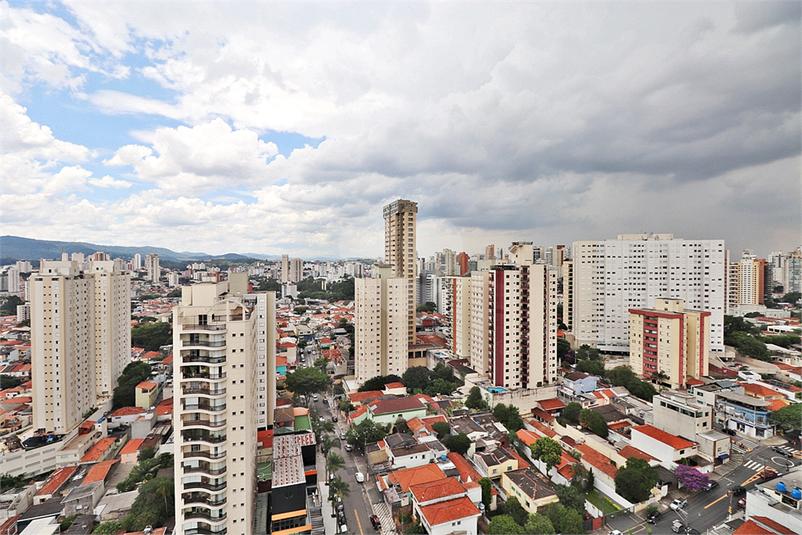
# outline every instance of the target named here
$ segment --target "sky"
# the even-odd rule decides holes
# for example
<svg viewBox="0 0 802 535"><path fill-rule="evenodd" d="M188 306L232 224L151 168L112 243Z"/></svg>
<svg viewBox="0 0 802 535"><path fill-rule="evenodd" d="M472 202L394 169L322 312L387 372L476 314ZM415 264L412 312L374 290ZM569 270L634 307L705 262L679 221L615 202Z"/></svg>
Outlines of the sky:
<svg viewBox="0 0 802 535"><path fill-rule="evenodd" d="M383 253L382 206L400 197L418 202L418 256L429 256L444 248L478 254L490 242L505 249L519 239L543 246L612 238L625 233L654 232L689 239L724 239L736 260L747 247L761 256L802 246L802 44L800 2L408 2L359 3L124 1L0 2L0 123L2 127L1 233L34 238L223 253L287 254L308 258L380 257Z"/></svg>

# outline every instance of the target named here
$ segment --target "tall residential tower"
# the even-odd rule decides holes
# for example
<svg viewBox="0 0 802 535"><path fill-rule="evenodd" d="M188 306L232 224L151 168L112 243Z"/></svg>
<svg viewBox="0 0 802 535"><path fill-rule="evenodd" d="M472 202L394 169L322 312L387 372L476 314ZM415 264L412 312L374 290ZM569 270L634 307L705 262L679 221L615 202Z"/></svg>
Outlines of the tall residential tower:
<svg viewBox="0 0 802 535"><path fill-rule="evenodd" d="M406 200L400 199L387 205L382 209L385 222L385 263L393 267L393 276L407 279L407 296L406 300L407 322L407 345L415 345L416 289L416 268L417 264L416 245L416 218L418 210L417 203Z"/></svg>

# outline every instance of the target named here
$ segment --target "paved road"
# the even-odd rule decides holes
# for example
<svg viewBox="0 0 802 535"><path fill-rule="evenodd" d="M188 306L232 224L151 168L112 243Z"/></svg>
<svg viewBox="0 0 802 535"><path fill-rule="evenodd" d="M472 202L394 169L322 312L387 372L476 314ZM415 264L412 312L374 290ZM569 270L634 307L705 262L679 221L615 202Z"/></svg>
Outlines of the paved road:
<svg viewBox="0 0 802 535"><path fill-rule="evenodd" d="M355 478L355 473L359 471L365 474L365 463L358 451L350 452L345 451L343 442L342 447L334 450L345 458L346 467L338 471L337 475L344 481L349 484L350 495L343 499L344 510L349 533L370 533L374 531L370 522L369 518L372 513L372 509L367 494L367 483L358 483ZM320 416L330 419L332 415L329 406L324 405L322 396L320 401L312 404L312 409ZM325 460L322 455L318 455L318 468L321 478L325 478ZM345 432L347 428L341 421L335 424L335 435L339 438L341 432Z"/></svg>

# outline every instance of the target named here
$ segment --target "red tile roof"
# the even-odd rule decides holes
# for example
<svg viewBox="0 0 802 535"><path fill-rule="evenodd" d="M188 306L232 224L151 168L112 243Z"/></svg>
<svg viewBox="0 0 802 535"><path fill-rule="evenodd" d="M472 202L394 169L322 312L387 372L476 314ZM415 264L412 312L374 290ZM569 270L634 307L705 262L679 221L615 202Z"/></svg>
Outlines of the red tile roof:
<svg viewBox="0 0 802 535"><path fill-rule="evenodd" d="M541 404L542 409L548 411L561 409L566 406L562 401L557 398L553 398L539 401L540 406Z"/></svg>
<svg viewBox="0 0 802 535"><path fill-rule="evenodd" d="M75 472L78 468L78 466L68 466L59 468L49 477L43 487L37 492L36 496L51 495L58 491L61 487Z"/></svg>
<svg viewBox="0 0 802 535"><path fill-rule="evenodd" d="M145 412L144 408L138 407L122 407L110 414L110 418L118 417L123 416L128 416L141 414Z"/></svg>
<svg viewBox="0 0 802 535"><path fill-rule="evenodd" d="M738 529L733 532L733 535L778 535L774 532L760 525L752 519L745 521Z"/></svg>
<svg viewBox="0 0 802 535"><path fill-rule="evenodd" d="M136 385L136 388L140 389L144 389L151 390L157 387L157 385L155 382L147 381L143 381Z"/></svg>
<svg viewBox="0 0 802 535"><path fill-rule="evenodd" d="M630 445L625 446L625 447L618 451L619 455L620 455L626 459L629 459L630 457L634 457L648 461L652 461L659 460L652 456Z"/></svg>
<svg viewBox="0 0 802 535"><path fill-rule="evenodd" d="M155 358L157 358L159 355L158 351L149 351L145 353L139 358L142 360L149 360Z"/></svg>
<svg viewBox="0 0 802 535"><path fill-rule="evenodd" d="M695 378L691 377L687 377L685 381L686 385L695 386L700 386L705 384L704 382Z"/></svg>
<svg viewBox="0 0 802 535"><path fill-rule="evenodd" d="M157 416L161 416L165 415L172 414L173 410L173 398L171 397L162 401L157 405L156 410Z"/></svg>
<svg viewBox="0 0 802 535"><path fill-rule="evenodd" d="M547 412L539 408L536 407L532 409L532 415L541 420L547 422L551 422L555 420L554 416Z"/></svg>
<svg viewBox="0 0 802 535"><path fill-rule="evenodd" d="M652 438L670 446L676 450L680 450L693 447L696 445L677 436L672 435L666 432L647 424L631 428L633 432L637 431Z"/></svg>
<svg viewBox="0 0 802 535"><path fill-rule="evenodd" d="M111 460L100 462L91 467L81 484L81 486L100 481L105 481L113 466L121 460L118 459Z"/></svg>
<svg viewBox="0 0 802 535"><path fill-rule="evenodd" d="M349 413L348 417L351 421L363 415L367 412L367 406L363 405L356 410Z"/></svg>
<svg viewBox="0 0 802 535"><path fill-rule="evenodd" d="M415 397L408 397L410 398L405 398L378 400L369 403L368 406L374 415L391 414L408 411L425 409L424 403Z"/></svg>
<svg viewBox="0 0 802 535"><path fill-rule="evenodd" d="M129 454L137 452L142 443L145 439L133 439L128 441L119 453L120 456Z"/></svg>
<svg viewBox="0 0 802 535"><path fill-rule="evenodd" d="M258 431L257 436L257 442L260 443L263 449L272 448L273 444L273 429L268 430Z"/></svg>
<svg viewBox="0 0 802 535"><path fill-rule="evenodd" d="M594 468L598 469L611 478L615 478L618 470L612 463L611 459L598 452L586 444L580 444L575 448L582 453L582 459L589 463Z"/></svg>
<svg viewBox="0 0 802 535"><path fill-rule="evenodd" d="M404 384L400 382L393 382L385 385L385 389L405 388Z"/></svg>
<svg viewBox="0 0 802 535"><path fill-rule="evenodd" d="M474 516L480 516L480 511L468 497L462 497L455 500L451 500L421 507L421 512L431 526L434 526Z"/></svg>
<svg viewBox="0 0 802 535"><path fill-rule="evenodd" d="M512 448L508 450L511 455L518 461L518 469L522 469L527 468L532 465L527 461L519 454Z"/></svg>
<svg viewBox="0 0 802 535"><path fill-rule="evenodd" d="M527 423L535 428L535 432L540 434L543 436L547 436L550 438L554 438L558 436L558 435L554 430L540 422L531 418Z"/></svg>
<svg viewBox="0 0 802 535"><path fill-rule="evenodd" d="M458 453L452 452L447 454L447 458L454 464L458 472L463 485L467 488L478 485L478 482L482 477L471 463L462 455ZM491 493L495 495L499 493L494 487L491 487Z"/></svg>
<svg viewBox="0 0 802 535"><path fill-rule="evenodd" d="M380 397L385 394L381 391L367 391L365 392L357 392L349 393L348 397L351 403L355 403L370 399L374 399Z"/></svg>
<svg viewBox="0 0 802 535"><path fill-rule="evenodd" d="M755 383L739 383L744 387L744 394L759 398L771 397L776 396L785 397L781 393L774 390Z"/></svg>
<svg viewBox="0 0 802 535"><path fill-rule="evenodd" d="M115 439L110 437L104 438L97 442L93 447L88 450L81 460L81 463L95 462L115 443Z"/></svg>
<svg viewBox="0 0 802 535"><path fill-rule="evenodd" d="M410 486L438 480L446 479L446 475L440 469L436 464L430 463L423 466L399 470L390 473L388 477L394 483L399 485L404 492L408 492Z"/></svg>
<svg viewBox="0 0 802 535"><path fill-rule="evenodd" d="M465 495L466 490L455 477L450 477L443 480L437 480L410 486L410 491L419 503L422 503L451 496Z"/></svg>
<svg viewBox="0 0 802 535"><path fill-rule="evenodd" d="M750 519L763 526L780 534L785 535L795 535L793 530L767 517L759 516L752 516Z"/></svg>
<svg viewBox="0 0 802 535"><path fill-rule="evenodd" d="M516 432L516 436L522 441L523 441L526 446L530 446L536 442L541 437L534 433L530 431L525 429L521 429Z"/></svg>

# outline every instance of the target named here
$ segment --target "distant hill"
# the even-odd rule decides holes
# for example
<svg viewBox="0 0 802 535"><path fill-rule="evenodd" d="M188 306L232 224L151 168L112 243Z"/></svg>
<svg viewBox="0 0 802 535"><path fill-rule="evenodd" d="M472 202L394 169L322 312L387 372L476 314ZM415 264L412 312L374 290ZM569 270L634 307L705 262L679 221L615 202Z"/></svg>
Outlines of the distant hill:
<svg viewBox="0 0 802 535"><path fill-rule="evenodd" d="M70 253L82 253L89 255L99 251L105 252L114 258L121 258L128 260L138 253L143 257L148 254L158 254L161 259L175 262L225 260L236 262L247 262L255 260L274 260L279 257L268 255L243 255L235 253L230 253L222 255L210 255L206 253L186 252L176 252L169 249L158 247L135 247L100 245L82 242L72 242L41 240L6 235L0 237L0 257L3 262L22 260L37 261L41 259L60 259L63 252Z"/></svg>

